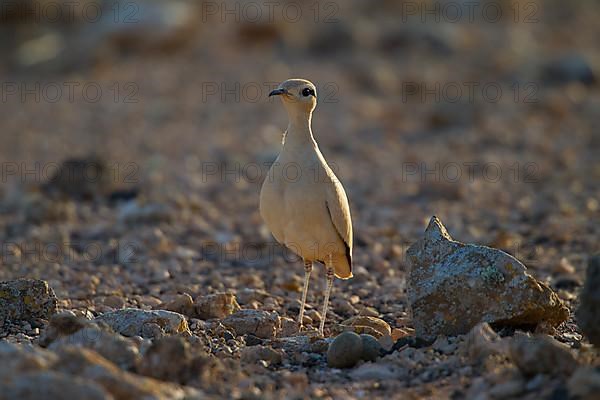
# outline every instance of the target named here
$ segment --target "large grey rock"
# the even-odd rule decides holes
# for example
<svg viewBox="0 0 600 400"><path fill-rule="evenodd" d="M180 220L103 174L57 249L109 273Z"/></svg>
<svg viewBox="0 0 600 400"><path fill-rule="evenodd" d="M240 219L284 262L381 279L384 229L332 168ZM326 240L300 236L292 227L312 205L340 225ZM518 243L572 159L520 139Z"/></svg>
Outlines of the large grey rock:
<svg viewBox="0 0 600 400"><path fill-rule="evenodd" d="M152 328L158 327L164 334L176 334L190 331L185 316L174 312L162 310L154 310L150 311L131 308L127 308L107 313L97 317L95 322L104 322L117 332L125 336L140 336L145 337L152 336Z"/></svg>
<svg viewBox="0 0 600 400"><path fill-rule="evenodd" d="M454 335L466 333L479 322L498 323L509 325L534 325L555 326L566 320L569 315L568 309L551 289L528 274L525 266L515 258L504 252L488 247L461 243L452 239L438 218L433 217L426 230L424 237L412 245L407 251L411 266L408 282L408 298L413 317L413 323L418 337L430 338L440 335Z"/></svg>
<svg viewBox="0 0 600 400"><path fill-rule="evenodd" d="M251 334L260 338L264 338L266 339L275 337L276 334L280 327L280 318L276 312L269 312L257 310L241 310L222 320L223 325L234 330L239 335Z"/></svg>
<svg viewBox="0 0 600 400"><path fill-rule="evenodd" d="M580 296L580 306L576 313L578 325L591 343L600 348L600 254L591 257L588 264L585 283Z"/></svg>
<svg viewBox="0 0 600 400"><path fill-rule="evenodd" d="M0 321L10 320L15 321L19 320L26 321L32 321L39 318L44 319L48 318L57 311L57 299L53 291L46 281L34 279L19 279L8 281L0 282Z"/></svg>

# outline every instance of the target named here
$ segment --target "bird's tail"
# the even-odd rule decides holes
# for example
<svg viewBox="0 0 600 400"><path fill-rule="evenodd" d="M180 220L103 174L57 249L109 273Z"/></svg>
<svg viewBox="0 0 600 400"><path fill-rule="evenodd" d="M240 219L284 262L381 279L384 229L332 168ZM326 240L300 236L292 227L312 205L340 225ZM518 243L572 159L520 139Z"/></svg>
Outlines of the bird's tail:
<svg viewBox="0 0 600 400"><path fill-rule="evenodd" d="M334 272L336 277L342 279L349 279L353 277L352 268L352 262L351 257L344 255L340 255L338 256L334 256L332 260L334 267Z"/></svg>

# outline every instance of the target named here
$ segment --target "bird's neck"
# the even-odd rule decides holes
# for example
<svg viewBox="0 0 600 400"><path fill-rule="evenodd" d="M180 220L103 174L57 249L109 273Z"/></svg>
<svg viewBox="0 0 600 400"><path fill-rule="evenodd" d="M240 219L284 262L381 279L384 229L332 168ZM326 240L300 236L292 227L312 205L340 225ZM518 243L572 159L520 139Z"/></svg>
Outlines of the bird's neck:
<svg viewBox="0 0 600 400"><path fill-rule="evenodd" d="M284 148L292 149L309 145L317 146L313 136L311 127L312 113L308 114L290 114L288 127L284 139Z"/></svg>

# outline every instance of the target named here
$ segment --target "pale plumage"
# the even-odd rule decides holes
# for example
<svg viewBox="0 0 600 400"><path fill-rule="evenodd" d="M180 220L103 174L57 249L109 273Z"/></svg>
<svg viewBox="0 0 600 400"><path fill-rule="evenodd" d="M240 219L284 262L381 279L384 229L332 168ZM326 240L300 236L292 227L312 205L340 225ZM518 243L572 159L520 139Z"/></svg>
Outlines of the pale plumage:
<svg viewBox="0 0 600 400"><path fill-rule="evenodd" d="M352 278L352 226L348 202L344 188L324 159L312 134L311 125L311 116L316 104L316 89L311 82L300 79L292 79L282 83L271 95L279 95L288 113L289 121L282 150L272 167L263 184L260 197L260 212L267 225L278 242L282 243L304 259L305 263L305 282L299 319L301 327L308 283L313 262L318 261L325 264L327 273L327 287L321 323L319 331L322 335L328 301L334 275L343 279Z"/></svg>

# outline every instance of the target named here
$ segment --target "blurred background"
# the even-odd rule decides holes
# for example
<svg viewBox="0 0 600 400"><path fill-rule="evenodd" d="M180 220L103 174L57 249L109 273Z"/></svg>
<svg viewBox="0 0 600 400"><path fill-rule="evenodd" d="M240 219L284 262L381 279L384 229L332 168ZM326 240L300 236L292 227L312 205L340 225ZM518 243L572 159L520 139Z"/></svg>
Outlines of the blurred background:
<svg viewBox="0 0 600 400"><path fill-rule="evenodd" d="M456 341L440 337L431 348L415 339L406 291L407 247L421 237L430 217L437 214L455 240L500 248L522 260L532 275L551 286L570 309L571 317L554 336L584 357L591 354L573 317L588 258L600 250L600 2L593 0L343 0L0 0L0 282L23 277L45 279L56 294L59 309L89 319L128 307L146 310L177 310L186 314L191 333L163 343L159 326L153 341L138 336L125 343L121 335L91 337L88 347L121 355L144 354L137 373L193 386L221 398L479 398L545 398L568 398L565 381L550 374L510 378L516 367L491 359L480 367L462 363ZM322 341L287 351L281 366L242 357L256 349L281 360L282 356L254 335L235 336L216 319L197 312L209 294L229 291L244 309L271 312L287 331L295 333L302 286L302 262L275 242L258 213L260 187L279 151L288 116L278 100L267 96L281 81L294 77L309 79L317 85L318 102L312 129L326 158L342 182L349 197L354 227L354 279L334 283L325 335L333 338L339 323L357 315L382 318L397 342L383 362L361 364L376 369L361 376L326 368ZM0 342L44 343L47 322L0 322ZM324 289L323 268L314 269L304 326L318 326ZM61 361L68 369L89 371L124 397L139 375L128 375L126 387L99 370L111 369ZM524 356L549 371L569 364L544 347L528 346L537 356ZM63 391L63 381L35 381L20 368L9 368L27 390L45 386ZM32 309L46 298L26 293L21 303ZM597 377L583 375L573 386L591 387ZM483 337L476 344L487 353L491 338ZM15 295L3 289L2 305ZM3 347L4 358L21 360ZM234 307L212 299L218 309ZM33 365L29 349L23 363ZM53 365L45 355L38 365Z"/></svg>
<svg viewBox="0 0 600 400"><path fill-rule="evenodd" d="M438 215L457 239L503 248L524 261L539 278L549 280L563 258L579 272L588 253L599 250L600 138L599 130L600 6L596 1L400 1L288 1L28 0L1 0L0 5L0 125L2 172L0 191L0 239L5 243L61 243L46 254L20 252L12 262L6 250L0 277L38 276L49 280L66 307L103 310L103 293L122 293L128 303L179 289L184 279L189 292L247 286L288 291L283 282L297 282L301 269L270 269L288 264L279 249L250 258L234 253L249 242L264 250L274 242L258 215L258 194L270 162L276 157L288 119L279 102L266 96L280 82L293 76L309 79L317 85L319 102L312 125L317 141L349 193L355 228L356 279L339 286L366 285L362 298L368 303L371 284L393 287L388 296L402 296L406 246L418 238L431 215ZM103 256L89 260L81 243L101 243ZM118 245L134 243L139 267L126 267L131 253ZM218 254L204 246L213 242L232 253ZM48 254L65 253L70 259L50 260Z"/></svg>

